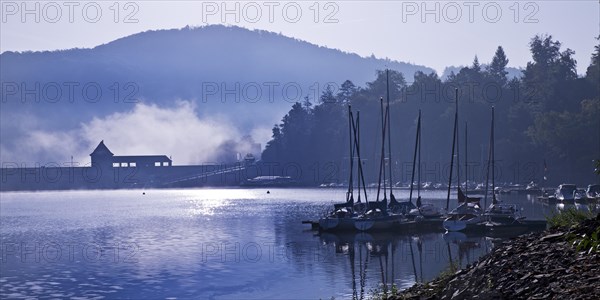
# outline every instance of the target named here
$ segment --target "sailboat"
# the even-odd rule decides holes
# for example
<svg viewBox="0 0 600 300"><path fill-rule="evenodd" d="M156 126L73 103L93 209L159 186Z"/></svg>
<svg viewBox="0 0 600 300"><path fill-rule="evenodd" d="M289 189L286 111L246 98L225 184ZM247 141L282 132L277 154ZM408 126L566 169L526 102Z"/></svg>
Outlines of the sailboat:
<svg viewBox="0 0 600 300"><path fill-rule="evenodd" d="M487 221L486 225L490 226L509 225L518 224L525 218L520 215L521 209L515 204L505 204L498 201L495 193L492 193L492 202L488 208L485 211L484 215ZM486 181L486 189L484 204L487 204L488 185L490 174L490 163L491 165L492 191L495 190L495 163L494 130L494 107L492 107L491 114L492 114L491 121L491 126L489 156Z"/></svg>
<svg viewBox="0 0 600 300"><path fill-rule="evenodd" d="M338 230L354 230L354 225L359 213L364 212L369 205L366 190L360 155L360 133L359 128L360 112L357 112L356 119L354 119L351 107L349 105L348 110L349 144L349 180L348 189L346 193L346 200L344 203L334 204L334 208L332 213L325 217L320 219L318 223L320 229L325 231ZM358 175L357 181L358 185L358 196L356 204L354 197L354 164L355 154L359 162L357 167ZM361 185L364 195L365 203L361 203Z"/></svg>
<svg viewBox="0 0 600 300"><path fill-rule="evenodd" d="M376 201L368 203L368 211L364 214L359 216L354 224L356 229L360 231L375 230L386 230L406 221L404 214L395 213L389 209L388 204L386 182L385 158L386 136L387 136L388 145L389 173L388 171L389 180L390 204L397 204L393 191L392 167L391 146L390 104L389 81L389 70L386 70L387 100L387 104L384 111L383 98L380 98L380 102L382 122L382 138L380 164L377 195ZM383 187L383 199L379 201L382 185Z"/></svg>
<svg viewBox="0 0 600 300"><path fill-rule="evenodd" d="M390 200L389 204L387 208L392 215L400 216L404 217L413 209L417 208L413 202L412 204L412 197L407 201L397 201L393 193L392 165L391 150L391 129L388 124L388 146L389 168L390 195ZM389 110L390 104L389 81L389 70L386 70L387 101L386 115L389 125L389 116L390 112ZM414 179L414 165L413 167L413 179L411 182L411 196L412 194L413 185ZM382 146L382 157L384 153L383 149L384 144ZM384 191L385 189L385 179L384 180ZM385 130L383 134L385 136ZM384 173L383 173L385 178L385 172Z"/></svg>
<svg viewBox="0 0 600 300"><path fill-rule="evenodd" d="M476 197L469 197L464 194L461 188L459 167L458 135L458 89L455 89L455 115L453 133L453 137L451 161L446 206L446 212L449 207L450 194L452 183L452 172L454 164L454 151L457 150L457 195L459 206L448 213L448 217L443 221L443 228L448 231L461 231L466 230L469 225L477 225L483 221L483 212L480 205L480 198Z"/></svg>
<svg viewBox="0 0 600 300"><path fill-rule="evenodd" d="M440 218L442 215L439 209L430 203L422 203L421 194L420 195L421 185L421 156L420 152L421 148L421 110L419 110L416 135L415 148L413 158L413 164L411 181L409 197L409 203L412 204L412 198L414 186L415 166L418 165L417 194L416 207L411 209L406 216L410 219L421 219L419 218L435 219ZM418 156L418 162L416 161Z"/></svg>
<svg viewBox="0 0 600 300"><path fill-rule="evenodd" d="M369 202L367 212L357 217L354 223L355 228L360 231L379 230L388 230L406 220L403 214L390 213L388 209L388 205L385 169L385 151L386 131L389 135L389 103L384 112L383 98L380 99L382 116L382 142L379 177L377 195L376 201ZM390 183L390 200L395 201L392 185ZM379 200L382 188L383 186L383 200ZM390 182L392 182L391 177L391 162L390 164L389 172ZM391 150L387 155L391 158Z"/></svg>

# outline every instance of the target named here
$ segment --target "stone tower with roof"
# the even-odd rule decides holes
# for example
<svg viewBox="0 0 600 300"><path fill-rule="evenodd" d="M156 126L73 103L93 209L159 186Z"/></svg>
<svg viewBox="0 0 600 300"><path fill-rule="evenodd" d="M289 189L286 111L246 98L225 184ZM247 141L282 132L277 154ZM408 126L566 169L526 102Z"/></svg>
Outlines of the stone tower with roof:
<svg viewBox="0 0 600 300"><path fill-rule="evenodd" d="M102 140L91 154L90 153L91 159L91 166L104 169L112 167L114 154L108 149Z"/></svg>

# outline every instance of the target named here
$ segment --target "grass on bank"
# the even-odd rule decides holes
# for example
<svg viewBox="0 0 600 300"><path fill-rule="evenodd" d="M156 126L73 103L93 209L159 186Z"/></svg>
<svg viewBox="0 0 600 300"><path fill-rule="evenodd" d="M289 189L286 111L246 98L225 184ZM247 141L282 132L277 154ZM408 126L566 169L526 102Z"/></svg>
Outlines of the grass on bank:
<svg viewBox="0 0 600 300"><path fill-rule="evenodd" d="M595 216L591 211L581 211L574 208L569 208L569 209L559 212L547 218L548 224L552 227L567 227L567 228L575 226L585 220L594 218ZM578 252L585 251L589 253L594 252L600 252L600 226L592 230L591 234L586 234L580 235L572 233L568 233L565 237L566 240L573 245Z"/></svg>
<svg viewBox="0 0 600 300"><path fill-rule="evenodd" d="M593 213L589 211L582 211L572 207L565 210L558 212L551 216L546 217L549 227L570 227L578 224L583 221L594 217Z"/></svg>

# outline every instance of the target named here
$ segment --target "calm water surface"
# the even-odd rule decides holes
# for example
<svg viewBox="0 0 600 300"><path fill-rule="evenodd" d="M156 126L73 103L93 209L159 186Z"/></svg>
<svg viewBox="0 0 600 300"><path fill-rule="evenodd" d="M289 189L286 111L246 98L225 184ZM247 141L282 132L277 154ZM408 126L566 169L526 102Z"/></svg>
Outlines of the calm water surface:
<svg viewBox="0 0 600 300"><path fill-rule="evenodd" d="M0 193L0 239L2 260L0 266L0 298L41 297L110 298L306 299L367 297L375 290L394 284L401 288L409 287L417 281L428 281L448 267L451 260L465 265L490 251L500 237L493 237L435 233L415 235L391 234L316 234L300 221L319 218L335 202L343 202L345 190L339 189L270 189L270 195L263 189L193 189L178 190L61 191L55 192ZM527 196L504 196L504 201L520 203L528 219L542 219L555 208L545 207ZM424 198L439 205L445 205L445 192L425 192ZM407 191L396 191L397 198L407 198Z"/></svg>

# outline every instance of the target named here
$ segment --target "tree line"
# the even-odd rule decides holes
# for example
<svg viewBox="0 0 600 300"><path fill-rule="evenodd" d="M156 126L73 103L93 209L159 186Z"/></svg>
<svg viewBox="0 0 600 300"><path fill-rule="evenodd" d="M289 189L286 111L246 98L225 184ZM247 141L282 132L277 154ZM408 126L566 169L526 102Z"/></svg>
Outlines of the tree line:
<svg viewBox="0 0 600 300"><path fill-rule="evenodd" d="M328 86L316 100L305 97L303 102L295 103L279 124L273 126L272 137L262 153L262 162L279 166L294 165L296 170L291 175L305 184L342 183L348 178L349 149L347 106L360 113L360 125L362 162L367 181L375 182L379 167L381 138L381 117L380 98L387 99L389 85L391 124L391 161L393 168L392 181L407 182L410 178L417 115L420 108L423 112L421 166L423 181L440 182L447 180L450 158L455 97L454 90L459 90L459 137L461 168L467 168L469 180L480 182L484 180L489 142L490 110L494 105L496 113L495 157L497 168L496 178L507 183L526 183L531 181L551 185L567 182L586 184L599 180L594 175L594 160L600 158L600 45L596 45L591 56L591 63L582 77L577 75L573 49L561 49L563 45L549 35L535 35L528 44L533 58L523 70L521 77L508 78L506 69L509 59L500 45L488 65L482 65L476 56L470 65L442 80L436 73L416 72L410 83L402 72L378 70L374 80L361 87L348 80L337 87ZM468 145L464 141L464 126L468 126ZM468 152L467 166L463 163Z"/></svg>

